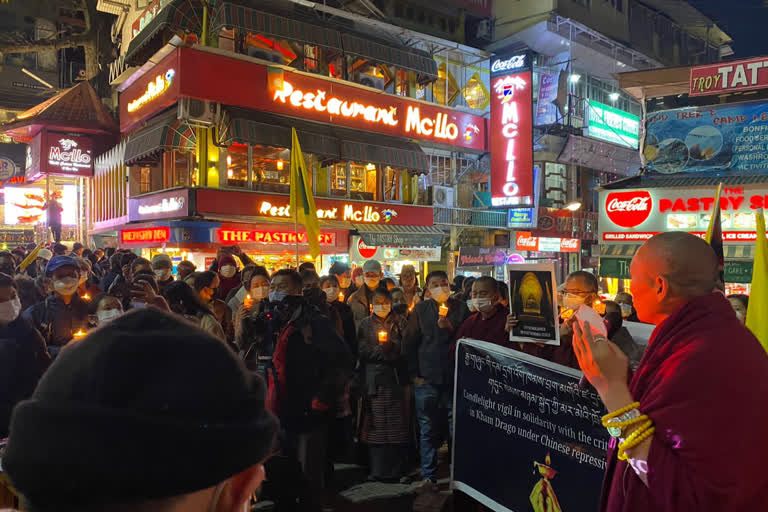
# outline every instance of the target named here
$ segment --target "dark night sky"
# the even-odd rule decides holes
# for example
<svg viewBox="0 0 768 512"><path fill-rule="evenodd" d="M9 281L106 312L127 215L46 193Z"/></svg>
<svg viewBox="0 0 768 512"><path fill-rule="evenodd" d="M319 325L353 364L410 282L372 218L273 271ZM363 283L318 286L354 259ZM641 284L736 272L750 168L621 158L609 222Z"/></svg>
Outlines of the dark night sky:
<svg viewBox="0 0 768 512"><path fill-rule="evenodd" d="M734 39L733 48L735 53L734 57L742 58L768 55L768 35L766 31L768 24L768 0L689 0L689 2L711 18L727 33Z"/></svg>

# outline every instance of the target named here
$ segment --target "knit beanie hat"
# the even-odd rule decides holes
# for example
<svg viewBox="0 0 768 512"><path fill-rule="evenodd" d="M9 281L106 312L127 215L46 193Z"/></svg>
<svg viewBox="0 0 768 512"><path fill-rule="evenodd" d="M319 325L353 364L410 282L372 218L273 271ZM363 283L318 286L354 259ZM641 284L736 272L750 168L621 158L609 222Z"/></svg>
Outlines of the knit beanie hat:
<svg viewBox="0 0 768 512"><path fill-rule="evenodd" d="M276 418L265 409L265 386L260 378L249 372L226 345L188 323L148 307L125 314L63 350L40 382L31 398L19 404L13 412L9 440L2 463L14 486L34 506L43 507L141 503L181 495L211 487L263 460L271 453L277 428Z"/></svg>
<svg viewBox="0 0 768 512"><path fill-rule="evenodd" d="M172 262L170 258L167 254L161 253L154 256L151 261L151 266L153 269L172 268Z"/></svg>

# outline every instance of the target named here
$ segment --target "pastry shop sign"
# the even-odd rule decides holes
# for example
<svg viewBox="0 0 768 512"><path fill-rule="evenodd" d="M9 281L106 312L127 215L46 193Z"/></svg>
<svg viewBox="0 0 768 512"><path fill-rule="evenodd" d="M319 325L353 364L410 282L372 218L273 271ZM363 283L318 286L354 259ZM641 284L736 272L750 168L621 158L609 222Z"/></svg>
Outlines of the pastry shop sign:
<svg viewBox="0 0 768 512"><path fill-rule="evenodd" d="M683 231L702 236L707 232L715 201L715 187L681 190L673 189L602 191L600 217L598 224L600 231L600 239L604 241L638 243L648 239L655 234L668 231ZM755 212L759 209L768 207L768 187L750 186L723 187L720 201L723 239L727 242L752 241L756 240L755 227Z"/></svg>
<svg viewBox="0 0 768 512"><path fill-rule="evenodd" d="M250 243L286 245L307 244L307 232L283 231L249 230L245 229L219 229L218 232L219 241L223 243ZM318 236L319 244L332 246L336 244L336 233L321 232Z"/></svg>

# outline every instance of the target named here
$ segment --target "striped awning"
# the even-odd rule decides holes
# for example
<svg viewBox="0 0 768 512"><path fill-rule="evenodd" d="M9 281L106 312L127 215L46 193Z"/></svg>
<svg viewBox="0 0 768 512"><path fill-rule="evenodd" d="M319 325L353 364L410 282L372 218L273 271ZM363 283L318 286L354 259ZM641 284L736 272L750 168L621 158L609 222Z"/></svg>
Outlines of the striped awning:
<svg viewBox="0 0 768 512"><path fill-rule="evenodd" d="M726 261L729 260L754 260L755 250L755 245L738 245L724 244L724 257Z"/></svg>
<svg viewBox="0 0 768 512"><path fill-rule="evenodd" d="M127 166L156 159L156 154L162 151L174 149L185 151L196 151L196 135L193 127L174 117L167 117L130 135L127 141L124 159Z"/></svg>
<svg viewBox="0 0 768 512"><path fill-rule="evenodd" d="M360 35L342 34L342 40L344 52L402 69L413 71L421 75L419 82L430 82L438 79L438 70L436 60L426 52L412 48L399 48L392 45L383 44Z"/></svg>
<svg viewBox="0 0 768 512"><path fill-rule="evenodd" d="M141 62L133 62L140 50L159 37L162 32L167 29L174 33L191 33L200 36L202 31L202 17L203 7L199 0L173 0L170 4L165 6L129 43L125 56L125 62L130 65L142 65L146 59L137 59Z"/></svg>
<svg viewBox="0 0 768 512"><path fill-rule="evenodd" d="M212 18L212 31L217 34L221 29L233 29L262 34L267 36L336 49L342 51L342 41L341 34L336 30L268 13L240 5L224 2L214 12Z"/></svg>
<svg viewBox="0 0 768 512"><path fill-rule="evenodd" d="M354 224L355 228L365 244L370 246L387 247L435 247L441 245L445 234L441 229L435 226L409 226L387 225L366 225Z"/></svg>
<svg viewBox="0 0 768 512"><path fill-rule="evenodd" d="M291 148L291 128L295 126L303 152L309 153L328 158L339 159L339 139L331 134L330 127L315 123L311 123L287 117L260 112L244 111L234 109L226 112L219 130L219 142L223 145L228 145L234 142L243 144L258 145L286 148Z"/></svg>
<svg viewBox="0 0 768 512"><path fill-rule="evenodd" d="M420 173L429 173L429 158L419 145L406 140L384 135L375 135L365 132L339 128L333 130L339 138L341 143L340 156L342 160L347 160L359 163L374 163L412 171Z"/></svg>
<svg viewBox="0 0 768 512"><path fill-rule="evenodd" d="M641 245L627 244L602 244L600 247L600 256L603 257L628 258L632 258Z"/></svg>

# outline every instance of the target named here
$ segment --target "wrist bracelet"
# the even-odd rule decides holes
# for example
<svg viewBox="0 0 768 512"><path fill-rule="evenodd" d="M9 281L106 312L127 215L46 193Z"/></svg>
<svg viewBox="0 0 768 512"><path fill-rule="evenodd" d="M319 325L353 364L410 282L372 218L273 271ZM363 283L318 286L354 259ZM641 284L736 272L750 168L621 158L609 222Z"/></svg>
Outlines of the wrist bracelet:
<svg viewBox="0 0 768 512"><path fill-rule="evenodd" d="M602 423L604 427L608 426L607 424L608 420L615 418L624 414L632 410L632 409L636 409L640 407L640 402L635 402L610 413L602 417Z"/></svg>

